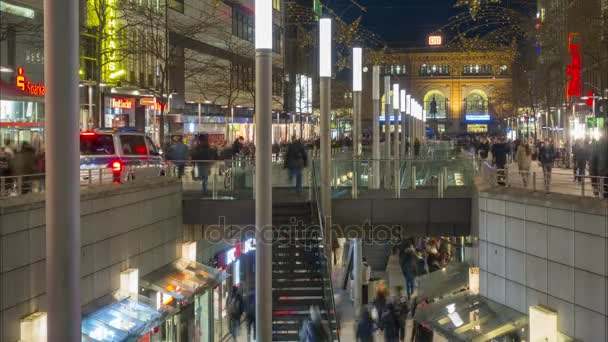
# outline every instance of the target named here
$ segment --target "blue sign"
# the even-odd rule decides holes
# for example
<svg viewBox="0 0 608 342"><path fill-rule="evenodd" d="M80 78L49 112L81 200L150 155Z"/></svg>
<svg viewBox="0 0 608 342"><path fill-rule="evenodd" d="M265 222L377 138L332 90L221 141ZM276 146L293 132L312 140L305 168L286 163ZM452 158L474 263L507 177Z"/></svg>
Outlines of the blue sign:
<svg viewBox="0 0 608 342"><path fill-rule="evenodd" d="M385 116L379 116L379 120L380 122L384 122L385 120ZM390 121L395 121L395 117L396 116L393 115L389 116ZM401 120L401 115L400 115L396 118L399 120Z"/></svg>
<svg viewBox="0 0 608 342"><path fill-rule="evenodd" d="M490 121L491 119L491 118L489 114L468 114L465 116L465 120L468 121Z"/></svg>

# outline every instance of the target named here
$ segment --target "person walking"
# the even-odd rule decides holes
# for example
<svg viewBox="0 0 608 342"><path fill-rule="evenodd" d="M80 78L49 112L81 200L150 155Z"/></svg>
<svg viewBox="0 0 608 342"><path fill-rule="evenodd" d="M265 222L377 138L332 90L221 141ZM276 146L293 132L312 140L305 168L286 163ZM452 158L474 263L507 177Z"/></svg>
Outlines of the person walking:
<svg viewBox="0 0 608 342"><path fill-rule="evenodd" d="M256 332L256 323L255 314L256 308L255 291L256 290L252 289L248 296L245 305L245 314L247 326L247 341L255 340Z"/></svg>
<svg viewBox="0 0 608 342"><path fill-rule="evenodd" d="M307 166L307 154L301 142L293 135L292 142L288 146L285 157L285 166L289 171L289 180L291 181L295 176L296 182L296 191L299 195L302 191L302 169Z"/></svg>
<svg viewBox="0 0 608 342"><path fill-rule="evenodd" d="M420 153L420 149L421 145L420 140L417 138L415 138L414 143L414 153L415 157L419 157Z"/></svg>
<svg viewBox="0 0 608 342"><path fill-rule="evenodd" d="M180 136L173 136L173 144L169 148L167 152L167 159L175 164L177 171L177 176L181 179L184 174L185 168L185 163L188 156L188 148L183 142Z"/></svg>
<svg viewBox="0 0 608 342"><path fill-rule="evenodd" d="M212 161L217 159L216 151L212 149L209 143L207 135L200 135L198 144L192 152L191 158L195 161L199 176L201 180L202 190L203 192L207 192L208 183L208 179L209 173L212 167Z"/></svg>
<svg viewBox="0 0 608 342"><path fill-rule="evenodd" d="M555 158L555 149L552 140L548 139L544 141L539 150L539 161L543 171L545 192L549 192L551 180L551 174L553 165Z"/></svg>
<svg viewBox="0 0 608 342"><path fill-rule="evenodd" d="M519 171L525 188L528 186L531 162L531 158L532 152L530 147L527 142L522 142L517 149L516 156L515 158L518 166Z"/></svg>
<svg viewBox="0 0 608 342"><path fill-rule="evenodd" d="M399 322L399 318L396 311L394 303L389 303L386 308L386 309L382 314L380 321L382 330L384 331L384 342L399 342L399 333L400 327Z"/></svg>
<svg viewBox="0 0 608 342"><path fill-rule="evenodd" d="M376 329L375 324L372 319L367 307L362 307L360 317L356 329L356 342L374 342L374 333Z"/></svg>
<svg viewBox="0 0 608 342"><path fill-rule="evenodd" d="M233 286L227 301L227 312L229 317L230 323L230 332L234 342L236 342L239 334L241 317L243 313L244 309L244 305L242 296L238 287L237 286Z"/></svg>
<svg viewBox="0 0 608 342"><path fill-rule="evenodd" d="M397 307L397 312L399 320L399 337L400 341L405 341L406 335L406 323L409 312L409 306L408 299L404 297L402 297Z"/></svg>
<svg viewBox="0 0 608 342"><path fill-rule="evenodd" d="M417 258L416 251L412 243L410 242L405 250L401 253L400 260L402 271L406 280L406 290L407 298L410 299L414 291L415 285L415 280L417 265Z"/></svg>
<svg viewBox="0 0 608 342"><path fill-rule="evenodd" d="M575 171L575 181L583 182L586 172L586 165L589 158L588 151L586 145L582 139L578 139L575 143L573 150L575 165L574 169Z"/></svg>
<svg viewBox="0 0 608 342"><path fill-rule="evenodd" d="M498 171L498 184L502 185L506 185L506 173L507 155L509 151L509 147L505 142L503 137L499 137L496 142L492 145L491 149L493 160L495 166Z"/></svg>
<svg viewBox="0 0 608 342"><path fill-rule="evenodd" d="M329 342L330 338L329 334L324 327L322 321L321 314L319 309L315 304L309 308L310 317L303 321L302 327L299 333L300 342Z"/></svg>

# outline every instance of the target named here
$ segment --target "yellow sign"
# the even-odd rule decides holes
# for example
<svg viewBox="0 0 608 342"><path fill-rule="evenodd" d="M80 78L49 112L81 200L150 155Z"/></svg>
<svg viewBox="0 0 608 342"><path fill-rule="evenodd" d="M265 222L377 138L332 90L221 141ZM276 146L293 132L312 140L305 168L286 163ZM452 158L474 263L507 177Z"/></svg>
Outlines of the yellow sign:
<svg viewBox="0 0 608 342"><path fill-rule="evenodd" d="M488 129L488 125L486 124L468 124L467 127L467 132L470 133L487 133Z"/></svg>

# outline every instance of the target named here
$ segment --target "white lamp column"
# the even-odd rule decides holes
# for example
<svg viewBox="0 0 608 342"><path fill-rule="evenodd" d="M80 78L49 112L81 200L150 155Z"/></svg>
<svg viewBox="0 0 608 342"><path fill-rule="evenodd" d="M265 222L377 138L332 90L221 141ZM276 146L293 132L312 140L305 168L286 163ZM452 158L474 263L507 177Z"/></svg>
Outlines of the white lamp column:
<svg viewBox="0 0 608 342"><path fill-rule="evenodd" d="M401 154L400 155L403 160L406 156L406 146L407 142L406 125L406 104L407 98L405 89L401 89L400 94L400 112L401 118L400 122L401 132L401 146L400 150Z"/></svg>
<svg viewBox="0 0 608 342"><path fill-rule="evenodd" d="M325 246L331 246L331 213L332 209L331 202L331 138L330 134L331 80L332 73L331 54L331 37L332 21L328 18L323 18L319 20L320 44L319 56L320 56L319 64L320 88L320 104L321 156L321 204L324 217L325 239ZM331 255L331 248L325 248L328 260L332 260Z"/></svg>
<svg viewBox="0 0 608 342"><path fill-rule="evenodd" d="M378 189L380 185L380 168L379 159L381 159L380 150L380 135L379 124L380 102L380 66L373 66L372 95L372 140L372 149L373 169L373 178L372 185L374 189Z"/></svg>
<svg viewBox="0 0 608 342"><path fill-rule="evenodd" d="M391 91L390 76L387 74L384 78L384 88L385 96L384 94L385 104L385 141L383 162L384 166L384 189L389 190L390 188L390 178L391 171L388 162L391 158L391 129L390 114L392 110L391 103Z"/></svg>
<svg viewBox="0 0 608 342"><path fill-rule="evenodd" d="M358 198L359 166L360 164L358 160L361 153L361 102L362 80L362 48L356 47L353 50L353 54L352 58L353 62L353 83L352 87L353 93L353 167L352 190L351 194L353 199Z"/></svg>
<svg viewBox="0 0 608 342"><path fill-rule="evenodd" d="M256 106L255 110L256 122L256 161L255 184L256 256L256 341L272 341L272 195L272 184L271 180L272 172L272 140L272 109L271 105L272 97L272 27L273 23L272 10L272 0L255 0L255 21L256 75Z"/></svg>
<svg viewBox="0 0 608 342"><path fill-rule="evenodd" d="M395 83L393 86L393 100L392 102L394 114L394 133L395 133L393 141L394 144L393 151L394 162L393 167L393 184L396 198L400 198L400 155L399 148L400 150L399 129L400 126L399 121L400 97L399 84Z"/></svg>

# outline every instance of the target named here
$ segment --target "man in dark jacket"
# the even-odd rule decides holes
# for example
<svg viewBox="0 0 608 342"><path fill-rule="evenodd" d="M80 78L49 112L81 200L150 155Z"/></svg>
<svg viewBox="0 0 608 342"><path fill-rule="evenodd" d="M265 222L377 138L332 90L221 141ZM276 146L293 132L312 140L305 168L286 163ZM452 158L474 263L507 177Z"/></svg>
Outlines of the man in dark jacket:
<svg viewBox="0 0 608 342"><path fill-rule="evenodd" d="M173 136L173 143L170 147L167 153L167 159L173 162L177 168L178 174L178 178L181 178L184 174L185 166L185 162L188 157L188 148L183 142L180 136Z"/></svg>
<svg viewBox="0 0 608 342"><path fill-rule="evenodd" d="M381 326L384 332L384 342L399 342L399 331L400 327L399 320L395 307L393 303L388 303L386 310L382 314L380 322L381 322Z"/></svg>
<svg viewBox="0 0 608 342"><path fill-rule="evenodd" d="M216 151L209 146L208 135L199 135L199 142L192 152L191 160L195 161L199 176L201 179L203 193L207 191L208 179L209 173L213 165L213 161L217 159Z"/></svg>
<svg viewBox="0 0 608 342"><path fill-rule="evenodd" d="M307 166L307 154L304 147L300 141L294 136L292 139L292 143L288 145L287 151L285 157L285 166L289 171L289 176L290 182L295 176L296 180L296 192L301 194L302 190L302 169Z"/></svg>
<svg viewBox="0 0 608 342"><path fill-rule="evenodd" d="M551 180L551 174L553 165L555 158L555 149L552 140L549 139L544 141L539 150L539 161L541 164L543 170L545 191L549 191Z"/></svg>
<svg viewBox="0 0 608 342"><path fill-rule="evenodd" d="M589 158L588 153L588 147L582 139L578 139L573 147L573 151L575 163L575 180L579 182L583 181L585 176L587 159Z"/></svg>

